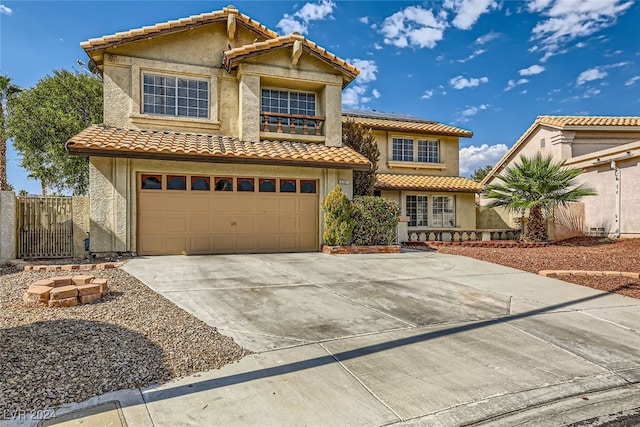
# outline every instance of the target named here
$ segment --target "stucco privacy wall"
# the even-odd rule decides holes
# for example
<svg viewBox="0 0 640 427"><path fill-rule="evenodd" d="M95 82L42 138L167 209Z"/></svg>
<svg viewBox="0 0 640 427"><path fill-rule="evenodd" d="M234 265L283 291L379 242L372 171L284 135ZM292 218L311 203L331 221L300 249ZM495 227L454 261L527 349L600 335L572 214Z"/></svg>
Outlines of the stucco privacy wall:
<svg viewBox="0 0 640 427"><path fill-rule="evenodd" d="M84 239L88 237L87 233L90 229L90 202L88 196L72 196L72 210L73 232L73 238L74 258L82 258L86 255Z"/></svg>
<svg viewBox="0 0 640 427"><path fill-rule="evenodd" d="M15 195L12 191L0 191L0 263L3 263L10 259L15 259L17 246L16 237L16 205L17 201Z"/></svg>
<svg viewBox="0 0 640 427"><path fill-rule="evenodd" d="M475 194L467 193L424 192L417 192L385 190L381 192L381 196L390 200L397 202L401 211L401 216L407 216L405 199L407 195L415 195L442 196L454 196L456 208L456 227L444 227L442 228L476 229ZM408 227L409 233L413 229L422 229L426 228L437 229L437 227L428 226L426 227ZM429 207L431 210L431 198L429 201ZM430 216L431 219L431 211Z"/></svg>
<svg viewBox="0 0 640 427"><path fill-rule="evenodd" d="M352 195L352 170L346 170L260 165L242 165L176 161L91 157L90 162L90 177L92 184L90 190L91 230L91 252L99 253L116 252L136 252L137 203L136 198L136 174L141 173L163 173L237 176L241 175L289 178L317 179L319 183L319 196L321 200L338 184L351 199ZM320 210L320 222L319 241L321 241L323 222ZM339 184L340 180L347 184Z"/></svg>

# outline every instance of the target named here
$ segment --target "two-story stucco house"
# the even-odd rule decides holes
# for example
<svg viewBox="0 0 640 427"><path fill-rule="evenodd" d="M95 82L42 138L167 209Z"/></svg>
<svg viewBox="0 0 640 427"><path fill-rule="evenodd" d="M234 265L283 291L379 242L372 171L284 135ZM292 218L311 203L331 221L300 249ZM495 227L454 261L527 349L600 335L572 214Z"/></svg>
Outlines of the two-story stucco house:
<svg viewBox="0 0 640 427"><path fill-rule="evenodd" d="M408 233L419 230L434 230L451 229L471 230L476 228L476 212L475 195L481 188L478 182L459 176L459 139L472 137L471 131L413 116L360 110L343 110L343 121L353 121L371 130L381 152L377 170L376 190L377 194L398 202L402 215L408 217Z"/></svg>
<svg viewBox="0 0 640 427"><path fill-rule="evenodd" d="M519 161L520 156L532 157L539 153L552 156L555 161L566 161L566 166L580 168L583 172L579 179L595 189L598 194L584 199L572 209L574 218L561 218L556 223L556 227L567 229L559 231L569 237L573 231L595 235L607 235L629 237L640 237L640 192L640 117L574 116L539 116L481 182L488 185L498 178L501 171ZM501 214L506 224L514 220L504 212L497 211Z"/></svg>
<svg viewBox="0 0 640 427"><path fill-rule="evenodd" d="M353 170L370 170L370 161L341 143L341 92L360 72L353 66L296 33L282 37L230 6L222 10L88 40L81 45L90 58L90 66L102 75L104 83L104 124L91 126L68 140L68 152L90 157L90 252L131 252L141 254L182 254L299 251L316 251L320 249L322 229L321 199L338 184L351 197Z"/></svg>

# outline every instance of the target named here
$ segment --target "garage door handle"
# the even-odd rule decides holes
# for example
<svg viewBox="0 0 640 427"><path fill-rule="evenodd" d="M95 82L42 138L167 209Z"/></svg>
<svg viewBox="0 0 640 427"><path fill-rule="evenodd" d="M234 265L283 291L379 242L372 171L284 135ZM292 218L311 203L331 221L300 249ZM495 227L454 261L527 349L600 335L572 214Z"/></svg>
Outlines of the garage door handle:
<svg viewBox="0 0 640 427"><path fill-rule="evenodd" d="M232 221L231 224L232 225L237 225L236 221Z"/></svg>

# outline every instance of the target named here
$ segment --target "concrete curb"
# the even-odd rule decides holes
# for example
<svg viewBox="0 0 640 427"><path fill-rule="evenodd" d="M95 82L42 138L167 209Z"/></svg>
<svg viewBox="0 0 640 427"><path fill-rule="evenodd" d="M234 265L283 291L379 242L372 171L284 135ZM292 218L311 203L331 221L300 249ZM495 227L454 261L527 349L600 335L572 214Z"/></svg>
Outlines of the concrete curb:
<svg viewBox="0 0 640 427"><path fill-rule="evenodd" d="M570 276L600 276L617 277L640 278L640 273L631 272L609 271L598 271L576 270L542 270L538 272L539 275L547 277Z"/></svg>

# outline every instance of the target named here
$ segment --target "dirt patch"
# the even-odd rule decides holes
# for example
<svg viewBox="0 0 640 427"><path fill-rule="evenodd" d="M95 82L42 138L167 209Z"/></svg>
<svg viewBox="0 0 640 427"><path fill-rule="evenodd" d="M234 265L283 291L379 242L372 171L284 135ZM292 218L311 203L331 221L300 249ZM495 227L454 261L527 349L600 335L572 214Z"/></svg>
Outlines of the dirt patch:
<svg viewBox="0 0 640 427"><path fill-rule="evenodd" d="M596 270L609 271L640 272L640 239L621 239L615 240L598 238L582 237L567 240L547 247L539 248L494 248L451 246L443 246L436 249L441 253L465 256L514 268L534 273L544 270ZM558 279L605 291L618 293L635 298L640 298L640 280L620 277L592 276L565 276Z"/></svg>

